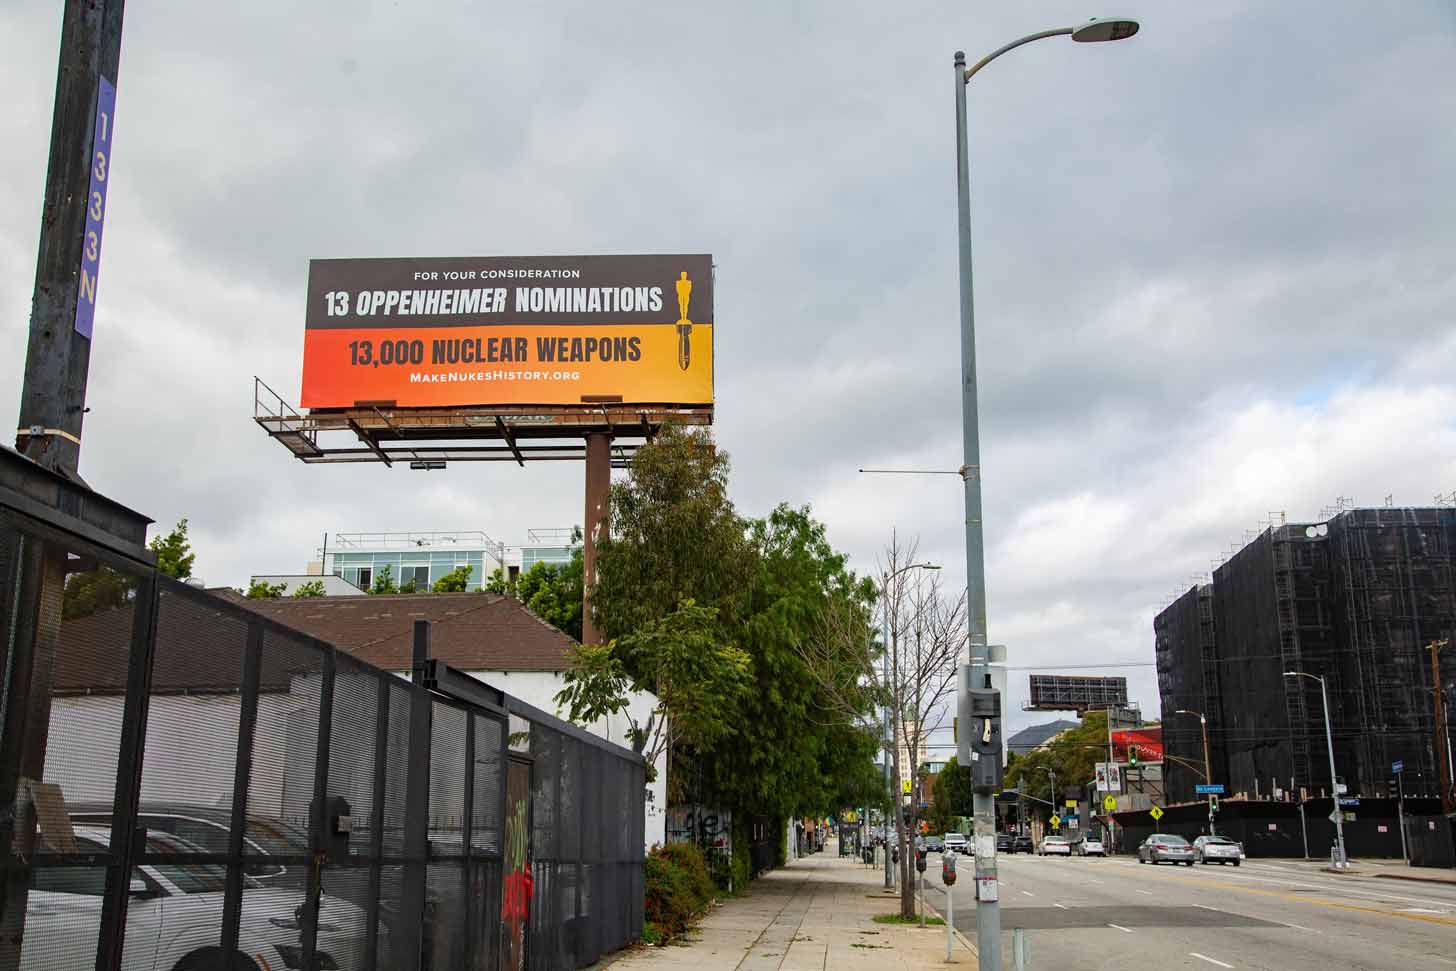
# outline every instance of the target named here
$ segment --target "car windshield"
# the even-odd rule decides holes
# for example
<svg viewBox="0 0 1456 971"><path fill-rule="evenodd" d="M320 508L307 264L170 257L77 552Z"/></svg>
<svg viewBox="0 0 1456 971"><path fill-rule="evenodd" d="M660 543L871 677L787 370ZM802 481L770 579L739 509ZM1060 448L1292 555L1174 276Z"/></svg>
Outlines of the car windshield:
<svg viewBox="0 0 1456 971"><path fill-rule="evenodd" d="M1223 837L1204 837L1203 840L1206 845L1212 844L1215 845L1236 845L1233 840Z"/></svg>
<svg viewBox="0 0 1456 971"><path fill-rule="evenodd" d="M1185 846L1189 845L1187 840L1181 836L1173 835L1160 835L1154 838L1157 842L1173 846Z"/></svg>

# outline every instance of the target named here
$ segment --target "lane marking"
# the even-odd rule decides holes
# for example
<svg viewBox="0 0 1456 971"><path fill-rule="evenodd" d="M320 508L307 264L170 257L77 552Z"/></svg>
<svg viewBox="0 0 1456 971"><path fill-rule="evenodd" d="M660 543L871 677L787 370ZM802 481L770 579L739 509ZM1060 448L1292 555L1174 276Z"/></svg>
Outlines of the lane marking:
<svg viewBox="0 0 1456 971"><path fill-rule="evenodd" d="M1029 897L1034 896L1034 894L1028 891L1022 890L1023 891L1019 891L1024 895L1029 896Z"/></svg>
<svg viewBox="0 0 1456 971"><path fill-rule="evenodd" d="M1225 968L1234 968L1234 965L1229 964L1202 954L1197 952L1188 952L1189 955L1215 965Z"/></svg>
<svg viewBox="0 0 1456 971"><path fill-rule="evenodd" d="M1066 910L1070 909L1064 905L1060 903L1054 903L1054 906L1060 909Z"/></svg>
<svg viewBox="0 0 1456 971"><path fill-rule="evenodd" d="M1092 884L1099 885L1103 885L1104 882L1100 880L1088 880L1087 882Z"/></svg>
<svg viewBox="0 0 1456 971"><path fill-rule="evenodd" d="M1288 922L1278 922L1287 927L1304 931L1311 932L1311 929L1300 925Z"/></svg>
<svg viewBox="0 0 1456 971"><path fill-rule="evenodd" d="M1211 911L1216 912L1222 912L1216 908L1208 905L1200 904L1194 904L1194 906Z"/></svg>
<svg viewBox="0 0 1456 971"><path fill-rule="evenodd" d="M1278 886L1301 887L1347 896L1388 903L1398 901L1416 904L1428 904L1440 907L1454 902L1447 900L1408 896L1386 891L1369 884L1350 885L1342 882L1351 878L1333 878L1333 882L1314 882L1308 877L1302 880L1286 879L1234 872L1223 875L1228 878L1250 882L1256 881Z"/></svg>
<svg viewBox="0 0 1456 971"><path fill-rule="evenodd" d="M1136 892L1147 895L1153 895L1152 891L1137 889Z"/></svg>
<svg viewBox="0 0 1456 971"><path fill-rule="evenodd" d="M1188 878L1176 876L1165 876L1160 878L1190 885L1218 887L1246 893L1289 900L1327 908L1366 913L1456 927L1456 919L1404 912L1338 902L1322 898L1309 897L1298 894L1262 889L1208 879Z"/></svg>
<svg viewBox="0 0 1456 971"><path fill-rule="evenodd" d="M1108 923L1108 927L1114 928L1125 933L1132 934L1133 932L1128 928L1112 923Z"/></svg>

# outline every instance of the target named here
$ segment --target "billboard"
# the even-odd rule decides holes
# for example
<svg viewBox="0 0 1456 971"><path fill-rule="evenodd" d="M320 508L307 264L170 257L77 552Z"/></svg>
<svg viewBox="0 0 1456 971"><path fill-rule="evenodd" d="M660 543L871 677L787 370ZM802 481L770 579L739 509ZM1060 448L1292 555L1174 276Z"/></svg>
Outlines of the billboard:
<svg viewBox="0 0 1456 971"><path fill-rule="evenodd" d="M1128 761L1128 749L1135 746L1138 751L1138 761L1151 763L1164 761L1164 749L1161 726L1150 726L1141 728L1117 730L1111 731L1111 742L1115 760Z"/></svg>
<svg viewBox="0 0 1456 971"><path fill-rule="evenodd" d="M385 404L396 407L621 404L712 405L713 395L713 275L710 255L615 255L591 256L313 260L310 264L301 405L314 410Z"/></svg>
<svg viewBox="0 0 1456 971"><path fill-rule="evenodd" d="M1127 704L1126 677L1081 676L1077 675L1033 675L1029 675L1030 710L1064 710L1085 711Z"/></svg>

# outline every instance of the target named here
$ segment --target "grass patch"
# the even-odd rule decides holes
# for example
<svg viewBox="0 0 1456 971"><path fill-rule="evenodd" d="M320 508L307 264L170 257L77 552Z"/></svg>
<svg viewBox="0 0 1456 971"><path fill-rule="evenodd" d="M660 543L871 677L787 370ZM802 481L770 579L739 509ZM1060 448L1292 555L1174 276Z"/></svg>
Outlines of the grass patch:
<svg viewBox="0 0 1456 971"><path fill-rule="evenodd" d="M920 917L904 918L899 913L876 915L872 919L876 924L911 925L920 926ZM944 926L944 918L928 916L924 919L926 925Z"/></svg>

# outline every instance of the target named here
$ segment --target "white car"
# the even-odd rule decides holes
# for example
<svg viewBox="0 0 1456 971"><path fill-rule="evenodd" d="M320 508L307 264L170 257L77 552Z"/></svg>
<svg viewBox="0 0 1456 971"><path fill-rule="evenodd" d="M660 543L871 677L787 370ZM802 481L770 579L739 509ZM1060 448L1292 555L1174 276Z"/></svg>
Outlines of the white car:
<svg viewBox="0 0 1456 971"><path fill-rule="evenodd" d="M971 852L970 843L965 834L957 832L945 833L943 837L945 852L952 853L967 854Z"/></svg>
<svg viewBox="0 0 1456 971"><path fill-rule="evenodd" d="M1216 862L1222 864L1231 863L1238 867L1245 855L1241 844L1226 837L1205 835L1199 837L1194 841L1193 850L1195 860L1205 865Z"/></svg>
<svg viewBox="0 0 1456 971"><path fill-rule="evenodd" d="M137 866L132 873L122 971L203 971L214 966L223 908L225 868L217 865L156 863ZM36 866L28 899L20 971L70 971L94 966L106 874L104 867L41 866ZM244 877L237 949L248 960L240 968L302 968L301 932L294 912L303 900L297 890L267 888ZM351 971L363 965L365 914L357 907L326 895L321 902L316 949L320 967ZM75 835L80 853L106 854L110 831L76 826ZM146 851L158 854L202 852L196 847L167 834L150 833Z"/></svg>
<svg viewBox="0 0 1456 971"><path fill-rule="evenodd" d="M1054 855L1071 856L1071 843L1066 837L1054 836L1048 836L1043 839L1038 853L1043 856Z"/></svg>
<svg viewBox="0 0 1456 971"><path fill-rule="evenodd" d="M1100 839L1090 838L1086 838L1077 844L1079 855L1086 856L1094 856L1105 857L1106 853L1104 845Z"/></svg>

